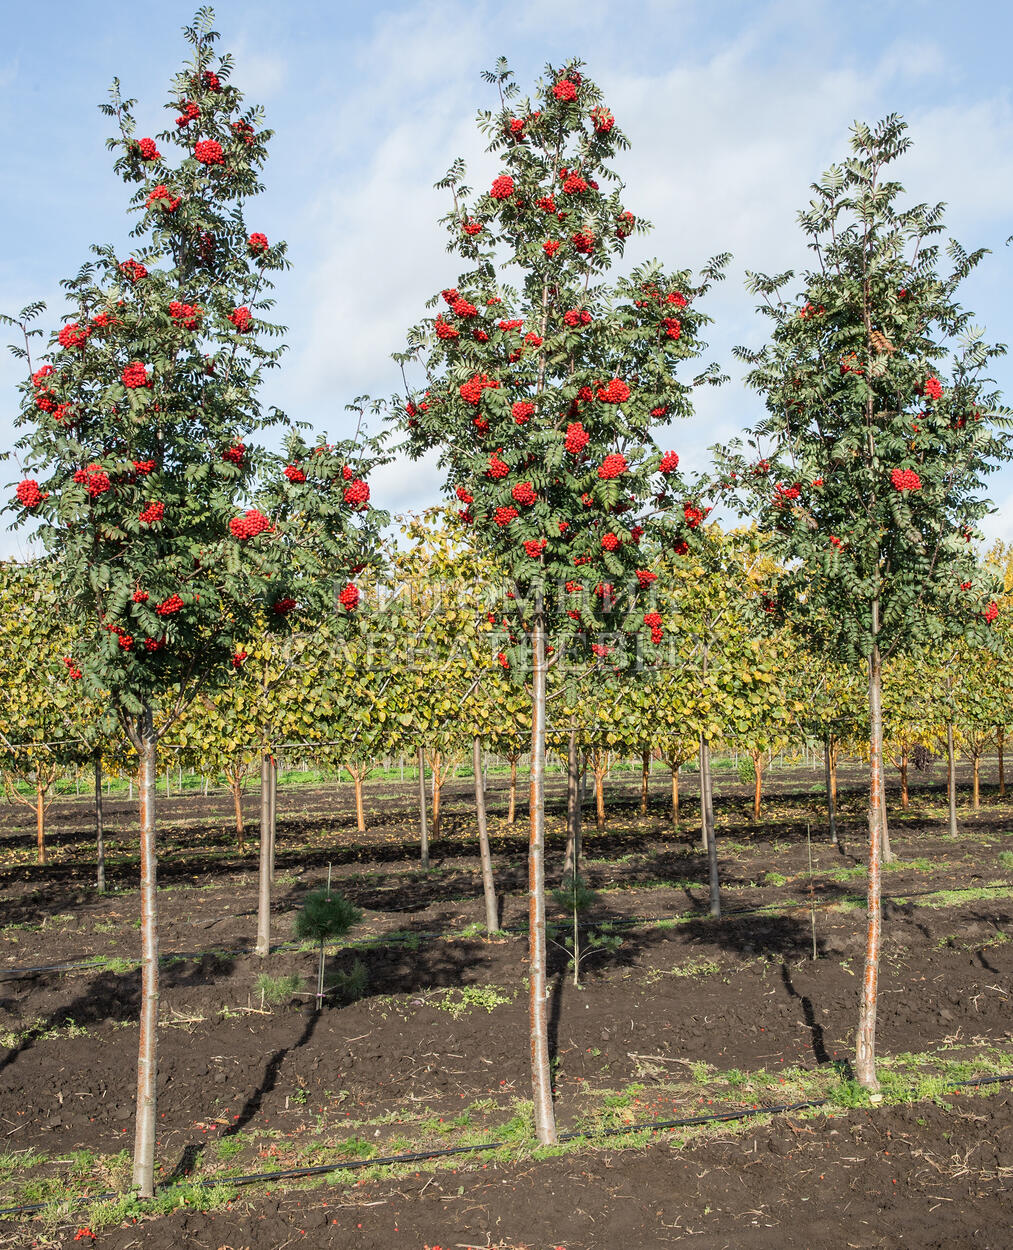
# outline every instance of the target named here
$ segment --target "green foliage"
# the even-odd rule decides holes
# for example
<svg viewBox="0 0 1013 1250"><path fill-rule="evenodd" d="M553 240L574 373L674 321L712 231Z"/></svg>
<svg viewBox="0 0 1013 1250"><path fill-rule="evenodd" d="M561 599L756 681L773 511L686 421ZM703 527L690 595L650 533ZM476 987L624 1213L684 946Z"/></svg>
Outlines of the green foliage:
<svg viewBox="0 0 1013 1250"><path fill-rule="evenodd" d="M261 972L257 977L254 984L254 991L260 997L261 1001L276 1005L290 1001L294 994L298 991L300 984L300 978L295 975L282 975L274 976L266 972Z"/></svg>
<svg viewBox="0 0 1013 1250"><path fill-rule="evenodd" d="M362 911L340 895L324 888L319 888L307 894L295 919L295 934L298 939L323 943L334 938L344 936L352 926L362 919Z"/></svg>
<svg viewBox="0 0 1013 1250"><path fill-rule="evenodd" d="M984 477L1009 456L1010 411L1001 405L986 370L1006 348L988 345L956 298L958 287L984 256L949 242L947 272L941 272L942 205L899 205L902 189L888 169L910 146L902 120L891 115L874 127L855 124L850 157L814 184L812 206L799 217L819 267L802 274L799 296L787 293L795 274L750 275L750 288L764 300L759 310L774 323L768 346L736 352L750 367L746 382L764 396L768 415L751 433L747 452L739 442L723 452L720 490L758 518L784 568L769 598L770 614L789 616L821 649L849 663L870 655L875 640L885 654L956 636L984 645L989 633L986 607L995 592L995 581L976 565L972 541L991 506L982 494Z"/></svg>
<svg viewBox="0 0 1013 1250"><path fill-rule="evenodd" d="M458 160L438 186L451 192L454 206L444 219L449 247L468 267L443 294L439 313L411 330L401 364L424 366L426 393L409 395L400 422L412 457L438 449L448 492L461 500L461 519L494 558L501 574L489 589L503 665L526 668L530 660L520 635L542 608L559 657L564 649L617 666L635 659L647 588L635 575L644 562L638 546L653 526L652 515L686 501L690 492L677 471L677 456L663 460L652 433L656 425L690 413L690 382L676 379L676 370L702 353L701 331L708 320L697 308L698 299L721 274L728 257L713 260L696 282L687 270L669 272L654 261L610 283L606 281L630 234L649 228L628 210L610 160L627 144L595 85L573 60L560 68L549 66L532 99L525 99L505 63L488 77L499 89L501 108L478 117L503 170L488 192L475 195L465 183L465 164ZM703 515L689 504L665 537L685 551ZM718 381L716 369L708 368L693 381Z"/></svg>
<svg viewBox="0 0 1013 1250"><path fill-rule="evenodd" d="M326 983L329 989L337 995L343 1002L350 1003L356 1001L363 997L369 985L369 977L368 970L361 960L355 959L349 971L339 970L332 971L328 976Z"/></svg>

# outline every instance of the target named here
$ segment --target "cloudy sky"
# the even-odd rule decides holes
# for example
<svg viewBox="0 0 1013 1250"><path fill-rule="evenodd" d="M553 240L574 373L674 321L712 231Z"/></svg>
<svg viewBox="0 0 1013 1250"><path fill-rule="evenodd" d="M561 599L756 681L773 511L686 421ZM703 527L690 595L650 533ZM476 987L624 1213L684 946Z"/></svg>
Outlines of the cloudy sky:
<svg viewBox="0 0 1013 1250"><path fill-rule="evenodd" d="M290 327L285 365L273 375L265 399L337 436L345 432L344 404L358 394L388 395L400 386L391 358L428 297L457 277L436 222L447 206L433 185L457 154L466 157L476 186L496 173L473 123L476 109L495 105L479 73L505 54L526 90L547 62L583 57L633 145L617 164L632 211L655 222L654 232L626 254L630 263L655 255L669 268L697 267L720 250L735 253L728 279L709 299L711 352L733 376L732 384L699 395L697 414L668 437L690 467L705 465L707 445L732 435L759 415L758 400L740 386L731 346L762 341L763 328L742 285L745 269L775 271L805 262L795 215L808 201L808 184L846 151L850 123L898 112L908 120L915 144L898 175L914 199L947 202L947 229L967 247L987 246L993 253L965 286L965 301L993 341L1010 339L1013 212L1013 123L1008 64L1013 8L1000 0L856 0L845 6L833 0L615 0L409 3L220 0L215 6L222 47L236 54L235 85L265 107L275 136L262 198L247 208L249 226L288 242L293 268L278 284L278 318ZM179 27L192 16L188 6L107 0L100 6L40 0L7 8L0 62L0 144L6 176L0 212L0 311L13 312L34 298L47 299L54 324L63 308L59 280L76 271L94 241L127 245L126 188L111 172L107 120L96 109L115 75L138 104L139 135L162 129L166 85L186 54ZM424 506L438 498L438 481L426 467L399 462L378 475L373 499L393 511ZM19 366L0 359L0 449L11 447ZM988 532L1013 540L1013 469L991 479L997 510ZM25 540L0 531L0 556L25 554ZM0 492L20 476L15 461L0 465ZM1013 362L995 371L1007 395L1013 395Z"/></svg>

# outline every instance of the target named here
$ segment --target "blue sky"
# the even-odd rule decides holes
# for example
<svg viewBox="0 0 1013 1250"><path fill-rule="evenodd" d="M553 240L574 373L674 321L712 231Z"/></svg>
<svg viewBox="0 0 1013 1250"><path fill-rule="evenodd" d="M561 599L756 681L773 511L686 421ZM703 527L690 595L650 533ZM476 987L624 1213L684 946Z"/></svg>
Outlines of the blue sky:
<svg viewBox="0 0 1013 1250"><path fill-rule="evenodd" d="M899 111L909 121L915 146L898 171L912 198L948 202L947 229L965 245L994 251L965 287L965 300L992 341L1013 338L1009 295L1013 224L1013 111L1008 84L1013 8L1004 3L881 0L849 4L797 0L540 3L324 3L221 0L215 7L223 47L236 54L235 83L264 107L276 133L263 196L247 209L251 227L288 240L293 268L278 284L278 319L290 326L286 363L272 376L265 399L335 435L344 431L344 404L357 394L389 395L400 383L390 357L430 296L457 275L435 222L446 206L432 185L458 153L467 157L475 184L494 171L473 123L475 109L493 105L479 72L506 54L525 88L547 62L582 56L633 143L618 163L631 209L655 222L655 232L627 254L630 263L655 254L669 267L697 266L717 251L735 253L728 280L709 298L711 354L738 378L731 345L760 342L764 329L741 282L745 268L775 271L806 260L794 214L808 201L808 185L845 152L850 122ZM7 6L0 62L0 148L7 180L0 206L0 312L44 297L56 323L63 308L58 281L76 270L93 242L127 243L126 188L111 172L107 121L96 108L115 75L138 103L139 134L161 129L166 85L186 54L179 27L193 16L189 6L107 0L101 7L40 0L34 5ZM707 445L732 435L759 415L758 400L735 381L699 396L696 415L668 436L689 466L704 466ZM384 469L373 490L376 503L396 511L436 502L439 480L428 468L399 463ZM0 359L0 448L12 446L18 367ZM1013 540L1013 470L990 483L999 510L987 532ZM26 554L24 538L0 532L0 556ZM1013 363L1003 361L996 376L1013 397ZM0 483L17 479L17 466L0 466Z"/></svg>

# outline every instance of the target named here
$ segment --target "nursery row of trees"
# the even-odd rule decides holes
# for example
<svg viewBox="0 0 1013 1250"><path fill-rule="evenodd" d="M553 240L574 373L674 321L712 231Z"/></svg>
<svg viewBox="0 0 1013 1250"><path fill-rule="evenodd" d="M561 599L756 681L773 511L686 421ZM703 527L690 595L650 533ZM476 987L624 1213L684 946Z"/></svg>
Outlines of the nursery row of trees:
<svg viewBox="0 0 1013 1250"><path fill-rule="evenodd" d="M386 550L381 574L364 587L354 637L327 628L280 638L259 627L241 646L245 657L226 686L185 706L163 746L175 766L221 779L232 793L238 846L245 849L246 824L241 799L265 757L294 752L347 774L354 786L356 827L365 832L364 782L379 759L419 758L432 783L427 830L439 836L441 786L462 760L472 757L474 742L510 764L509 822L515 821L518 766L527 754L531 728L529 700L489 647L488 595L494 574L454 512L437 510L404 522L400 542ZM679 821L679 770L696 758L701 734L715 747L735 748L750 764L754 785L753 816L760 817L765 770L773 757L809 746L825 757L829 813L834 810L838 758L867 758L869 726L863 674L856 666L828 664L785 624L755 632L754 614L778 574L763 553L770 541L754 530L724 532L714 524L706 529L707 546L675 563L650 560L656 606L671 630L669 649L638 670L613 671L604 662L572 679L556 667L549 672L549 701L560 709L548 746L565 762L571 728L582 767L594 781L599 824L605 821L603 775L613 758L663 761L672 774L672 821ZM46 863L45 821L59 779L77 774L133 776L134 752L105 722L105 702L68 689L61 658L79 650L80 633L64 614L53 613L58 578L45 564L0 564L0 683L8 711L0 734L0 774L6 795L34 812L38 862ZM955 756L971 763L971 803L979 805L981 761L998 754L1000 794L1005 794L1005 741L1013 711L1013 676L1007 635L1013 615L1001 610L994 632L1000 647L937 646L890 660L883 669L884 751L899 783L901 808L907 808L909 781L920 752ZM999 544L986 561L1013 590L1013 559Z"/></svg>
<svg viewBox="0 0 1013 1250"><path fill-rule="evenodd" d="M37 358L39 304L10 319L25 364L14 510L50 555L37 592L79 631L69 652L43 652L20 705L31 709L52 675L55 708L92 700L94 733L119 734L135 751L139 802L143 953L134 1180L144 1197L153 1192L158 991L155 790L160 741L201 740L203 721L260 750L272 736L338 734L346 764L358 768L390 722L424 750L452 722L475 742L530 732L529 959L532 1090L539 1140L556 1140L546 1023L544 766L551 734L564 736L574 777L578 726L594 734L650 731L650 742L698 753L714 914L718 911L716 844L707 796L711 742L724 733L776 736L815 716L820 734L839 729L850 673L865 671L861 713L844 721L869 726L869 927L855 1075L875 1088L875 1016L880 937L880 865L884 850L884 668L926 657L955 674L957 655L996 648L997 579L977 556L985 476L1007 456L1008 416L986 372L1002 348L986 345L956 291L985 253L940 246L941 206L902 206L889 166L910 144L899 117L854 129L851 154L818 182L801 224L815 259L811 271L749 278L772 325L767 345L739 353L768 413L746 440L715 450L713 470L693 479L658 441L691 412L694 388L726 381L715 365L702 365L705 298L730 259L721 252L698 274L650 261L617 274L628 240L649 227L629 206L612 163L628 140L580 61L550 67L527 99L502 61L486 77L499 106L478 116L499 172L476 194L457 161L441 182L452 204L443 222L462 271L434 299L398 356L406 388L385 405L386 435L307 443L302 428L258 399L264 372L281 364L281 329L271 318L270 274L288 265L285 246L246 223L272 133L231 82L232 59L215 55L211 12L203 8L186 32L193 57L170 84L167 129L138 139L131 102L115 87L105 110L118 132L110 142L136 218L130 254L104 244L66 285L72 313ZM380 572L385 514L372 507L367 476L398 433L409 456L434 455L460 528L388 556L390 565L433 558L435 587ZM795 668L811 673L811 694L779 688L769 638L776 630ZM444 606L445 561L472 565L456 583L482 590L480 605ZM759 534L723 534L705 523L717 503L756 520ZM287 684L281 717L265 735L260 717ZM402 649L420 638L433 647L431 664ZM491 876L479 810L486 892ZM279 426L282 453L263 446ZM271 827L269 784L261 829Z"/></svg>

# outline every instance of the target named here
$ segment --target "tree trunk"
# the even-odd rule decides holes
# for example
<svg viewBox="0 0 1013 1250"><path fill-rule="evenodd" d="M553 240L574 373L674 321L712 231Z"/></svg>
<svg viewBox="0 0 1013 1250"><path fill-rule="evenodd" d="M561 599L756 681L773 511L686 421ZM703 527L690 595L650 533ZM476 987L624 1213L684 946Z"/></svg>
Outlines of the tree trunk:
<svg viewBox="0 0 1013 1250"><path fill-rule="evenodd" d="M552 1081L548 1043L544 868L544 778L546 727L546 687L545 616L541 590L536 590L534 596L532 698L532 737L529 828L529 1009L531 1072L535 1127L539 1142L544 1145L554 1144L557 1139L552 1093Z"/></svg>
<svg viewBox="0 0 1013 1250"><path fill-rule="evenodd" d="M45 840L45 787L41 780L36 781L36 802L35 806L37 830L37 861L39 865L46 865L47 859Z"/></svg>
<svg viewBox="0 0 1013 1250"><path fill-rule="evenodd" d="M870 752L869 795L869 839L867 929L862 997L856 1043L856 1079L866 1089L879 1090L875 1064L878 982L882 927L881 900L881 862L884 807L882 801L883 741L881 661L877 638L879 618L879 603L873 600L873 646L869 664Z"/></svg>
<svg viewBox="0 0 1013 1250"><path fill-rule="evenodd" d="M155 791L157 775L157 743L151 709L146 707L135 723L139 759L138 782L140 829L140 884L142 956L141 961L141 1002L137 1075L135 1134L132 1183L141 1198L151 1198L154 1191L154 1162L156 1123L158 986L158 938L157 925Z"/></svg>
<svg viewBox="0 0 1013 1250"><path fill-rule="evenodd" d="M420 862L423 870L428 870L430 865L429 846L428 811L425 778L425 763L424 748L420 745L417 750L417 760L420 818Z"/></svg>
<svg viewBox="0 0 1013 1250"><path fill-rule="evenodd" d="M436 752L433 757L432 776L432 828L434 840L439 837L442 782L441 771L442 758L440 752Z"/></svg>
<svg viewBox="0 0 1013 1250"><path fill-rule="evenodd" d="M673 825L677 827L679 823L679 774L680 766L678 762L671 765L671 817Z"/></svg>
<svg viewBox="0 0 1013 1250"><path fill-rule="evenodd" d="M972 787L972 806L974 810L980 809L980 752L976 750L972 755L973 780Z"/></svg>
<svg viewBox="0 0 1013 1250"><path fill-rule="evenodd" d="M511 757L510 762L509 799L507 822L511 825L515 824L516 810L517 776L517 761L516 757Z"/></svg>
<svg viewBox="0 0 1013 1250"><path fill-rule="evenodd" d="M363 795L363 769L359 767L350 770L353 780L355 801L357 832L362 833L366 832Z"/></svg>
<svg viewBox="0 0 1013 1250"><path fill-rule="evenodd" d="M838 801L837 766L839 747L839 743L832 740L830 748L830 782L833 800L836 808Z"/></svg>
<svg viewBox="0 0 1013 1250"><path fill-rule="evenodd" d="M255 951L258 957L265 958L270 954L271 904L271 838L270 834L271 812L271 758L265 753L261 758L260 833L259 844L257 937Z"/></svg>
<svg viewBox="0 0 1013 1250"><path fill-rule="evenodd" d="M831 844L840 847L836 821L836 801L835 788L832 781L831 742L828 734L824 741L825 785L829 832Z"/></svg>
<svg viewBox="0 0 1013 1250"><path fill-rule="evenodd" d="M902 810L909 810L909 778L908 774L909 760L909 753L906 744L902 747L900 771L901 783L901 802Z"/></svg>
<svg viewBox="0 0 1013 1250"><path fill-rule="evenodd" d="M1000 727L997 731L998 771L998 797L1005 797L1006 791L1004 769L1004 728Z"/></svg>
<svg viewBox="0 0 1013 1250"><path fill-rule="evenodd" d="M704 827L707 844L709 891L709 914L716 918L720 917L721 911L715 824L714 819L709 744L705 737L701 734L700 747L700 774L702 827Z"/></svg>
<svg viewBox="0 0 1013 1250"><path fill-rule="evenodd" d="M275 879L275 856L277 813L277 784L278 764L276 756L272 755L268 758L270 762L269 779L269 865L270 882L273 886Z"/></svg>
<svg viewBox="0 0 1013 1250"><path fill-rule="evenodd" d="M234 805L234 813L238 847L241 853L245 852L244 834L245 830L242 808L242 773L238 771L232 774L227 774Z"/></svg>
<svg viewBox="0 0 1013 1250"><path fill-rule="evenodd" d="M754 768L754 784L753 817L754 822L759 821L761 808L762 794L763 760L763 752L755 750L750 752Z"/></svg>
<svg viewBox="0 0 1013 1250"><path fill-rule="evenodd" d="M94 801L95 813L97 863L96 882L97 892L102 895L105 891L105 860L102 797L102 772L101 757L95 756L94 767L95 797Z"/></svg>
<svg viewBox="0 0 1013 1250"><path fill-rule="evenodd" d="M649 776L650 764L650 749L644 749L641 754L641 785L640 808L640 816L647 816L648 806Z"/></svg>
<svg viewBox="0 0 1013 1250"><path fill-rule="evenodd" d="M562 875L577 878L580 868L582 808L580 790L579 765L575 728L571 725L568 737L567 770L567 841Z"/></svg>
<svg viewBox="0 0 1013 1250"><path fill-rule="evenodd" d="M473 742L473 765L481 867L487 931L491 934L499 930L499 920L491 851L488 833L486 806L481 763L481 743L479 737L475 736Z"/></svg>
<svg viewBox="0 0 1013 1250"><path fill-rule="evenodd" d="M950 836L956 838L958 834L958 830L956 810L956 787L954 733L952 721L946 725L947 739L947 773L948 795L948 831Z"/></svg>

